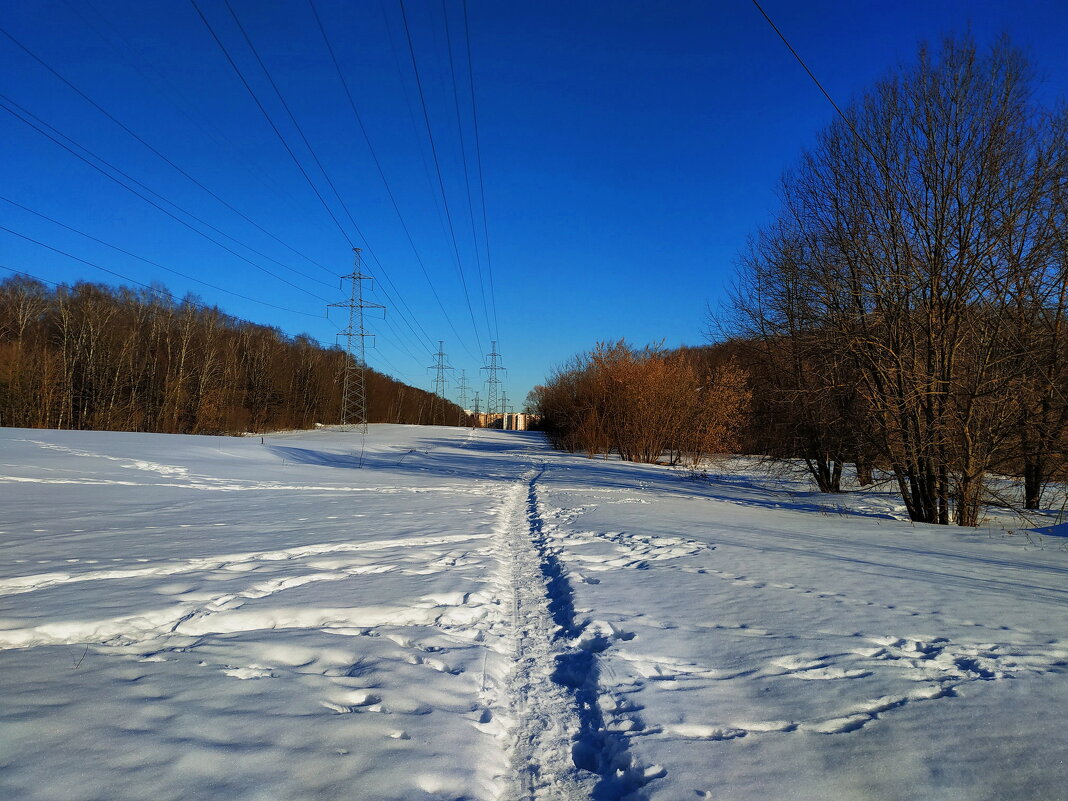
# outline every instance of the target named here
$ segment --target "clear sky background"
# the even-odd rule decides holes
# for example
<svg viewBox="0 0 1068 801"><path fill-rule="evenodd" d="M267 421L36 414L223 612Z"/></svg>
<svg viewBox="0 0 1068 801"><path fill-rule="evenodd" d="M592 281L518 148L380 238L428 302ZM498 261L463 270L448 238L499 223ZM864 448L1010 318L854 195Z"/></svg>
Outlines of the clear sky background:
<svg viewBox="0 0 1068 801"><path fill-rule="evenodd" d="M385 319L367 319L376 336L368 363L409 383L429 388L438 339L452 364L480 391L491 340L498 340L508 396L516 406L552 367L606 339L700 345L706 307L722 299L744 241L775 209L777 180L835 113L749 0L468 2L466 28L463 0L405 1L405 11L433 138L431 147L400 5L394 0L313 0L368 137L360 129L307 0L228 0L345 207L340 203L288 115L223 0L196 1L330 210L317 198L189 0L0 0L0 103L113 174L186 222L184 226L0 108L0 226L42 244L0 229L0 265L56 282L130 283L44 245L146 284L162 282L178 297L190 292L238 317L332 343L344 320L338 309L325 318L326 304L346 300L337 277L351 271L351 244L364 248L365 272L376 277L367 300L387 306ZM1068 3L1063 0L850 2L764 0L763 6L834 98L843 105L897 65L913 61L918 43L970 31L982 45L1004 32L1031 54L1046 103L1068 95ZM26 48L191 178L169 165L21 48ZM38 216L44 216L148 260L122 253Z"/></svg>

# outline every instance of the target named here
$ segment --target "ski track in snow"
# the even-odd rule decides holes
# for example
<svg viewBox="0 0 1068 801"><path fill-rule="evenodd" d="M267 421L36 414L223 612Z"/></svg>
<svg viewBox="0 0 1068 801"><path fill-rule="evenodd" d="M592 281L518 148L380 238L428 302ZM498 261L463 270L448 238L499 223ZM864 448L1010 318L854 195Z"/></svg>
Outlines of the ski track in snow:
<svg viewBox="0 0 1068 801"><path fill-rule="evenodd" d="M1045 642L1026 646L986 643L958 644L941 637L928 642L890 637L862 638L855 651L829 654L801 653L772 659L762 670L740 670L721 669L679 659L620 650L614 656L632 667L635 673L650 681L668 681L695 688L713 682L781 676L808 681L863 679L886 667L900 672L915 686L905 693L875 697L838 710L825 717L800 720L732 721L729 726L693 723L647 727L644 734L700 740L724 740L769 732L806 732L834 734L853 732L880 718L885 713L917 702L956 698L963 684L1061 672L1068 664L1068 650ZM693 631L714 630L729 632L733 627L740 636L771 636L768 632L752 628L710 625Z"/></svg>
<svg viewBox="0 0 1068 801"><path fill-rule="evenodd" d="M876 697L836 711L825 717L800 720L734 721L729 725L688 723L647 726L636 717L642 735L695 740L721 741L774 732L804 732L822 734L842 734L856 731L905 705L958 697L958 689L967 683L1063 672L1068 665L1068 647L1054 639L954 642L945 636L919 640L914 636L865 636L858 632L853 635L858 641L852 650L829 653L806 652L775 658L762 668L740 670L707 666L667 656L643 654L623 645L613 650L613 658L630 666L641 679L656 682L667 681L694 687L712 682L780 676L807 681L863 679L889 667L916 685L905 693ZM716 551L717 545L685 537L593 530L572 530L560 535L557 546L565 552L578 582L599 583L595 573L622 569L645 570L659 562ZM660 568L700 574L751 591L798 593L836 604L879 607L907 619L923 616L924 621L941 618L950 626L988 628L984 623L945 616L939 611L924 611L898 604L884 604L790 583L767 581L713 567L665 564ZM794 637L743 623L713 623L691 626L660 622L643 614L643 626L721 636L790 638ZM573 524L583 513L599 506L595 503L552 512L562 525ZM583 545L609 544L616 555L580 552ZM833 538L802 535L815 541L839 545ZM1055 573L1061 569L1037 564L1036 568ZM1018 628L1012 633L1026 636L1032 632ZM611 503L640 502L626 497ZM946 553L947 558L962 559L958 554ZM575 492L575 487L563 487L562 492Z"/></svg>
<svg viewBox="0 0 1068 801"><path fill-rule="evenodd" d="M372 540L356 543L324 543L271 551L243 553L192 559L181 562L159 564L142 568L93 570L78 574L60 573L54 572L0 579L0 596L32 591L60 584L157 576L167 576L206 571L225 570L236 572L248 572L259 563L297 560L329 554L387 550L398 546L396 540ZM488 535L454 535L405 538L405 544L414 547L449 544L482 538ZM344 566L345 572L333 574L336 578L365 572L363 563L357 562ZM392 569L392 566L372 565L371 570ZM329 574L319 574L318 580L324 580Z"/></svg>
<svg viewBox="0 0 1068 801"><path fill-rule="evenodd" d="M613 799L630 795L664 772L658 767L643 770L633 763L627 748L626 733L643 725L626 701L599 687L600 654L624 635L608 623L576 619L568 575L549 536L538 501L537 483L546 467L533 468L506 490L493 490L502 500L493 532L320 543L274 550L239 552L126 567L92 567L98 560L64 560L85 569L43 572L0 579L0 596L25 594L87 583L169 579L155 591L176 597L178 603L102 619L56 621L21 627L0 624L0 650L85 643L98 654L133 655L142 663L164 662L189 654L207 655L216 648L205 637L239 635L279 629L316 630L343 636L385 636L414 653L404 660L445 674L461 671L437 655L442 646L421 647L422 634L403 635L400 630L433 631L455 638L457 647L475 644L485 650L478 701L471 705L472 724L500 743L501 759L486 761L482 784L509 801ZM468 552L488 548L496 555L495 591L424 596L404 605L290 606L257 604L310 584L392 572L422 576L474 562ZM328 713L426 714L430 707L364 688L361 664L321 669L337 655L291 647L259 648L262 658L239 664L229 660L213 665L225 676L239 680L272 679L289 672L321 676L337 689L325 692L319 704ZM379 493L436 491L435 487L325 487L218 479L192 474L183 467L129 459L33 440L26 442L71 456L117 462L117 466L179 480L151 484L184 488L359 491ZM244 587L204 596L182 581L209 574L253 577ZM138 486L137 482L82 477L41 479L13 476L0 481ZM256 571L276 563L299 569L276 578L257 578ZM411 554L409 564L381 553L400 547ZM484 488L441 487L441 491L487 495ZM668 553L644 554L653 559L694 552L687 545ZM400 728L391 736L408 737ZM650 541L652 551L664 544Z"/></svg>
<svg viewBox="0 0 1068 801"><path fill-rule="evenodd" d="M612 694L600 686L600 654L611 645L618 632L607 623L577 620L568 573L549 537L538 498L537 484L545 469L544 463L533 469L511 490L499 528L501 570L498 585L509 602L512 663L504 683L504 697L500 703L511 722L508 747L510 770L504 797L507 801L545 800L614 799L631 795L652 779L664 774L657 768L645 771L632 762L623 730L633 726L613 728L605 718L603 707L616 712L616 719L625 713L625 705L614 700Z"/></svg>
<svg viewBox="0 0 1068 801"><path fill-rule="evenodd" d="M456 715L482 751L477 766L456 769L476 777L467 784L421 774L411 781L430 797L533 801L641 799L677 790L671 749L753 747L781 738L837 741L919 704L950 705L981 683L1063 674L1068 666L1068 640L1052 637L1037 619L1033 629L990 621L965 606L935 606L932 593L909 605L849 582L819 583L819 572L776 573L788 559L823 560L832 569L847 561L901 580L933 584L944 576L996 596L1009 595L1030 578L1028 603L1062 606L1067 592L1056 585L1068 567L993 555L988 557L865 542L855 547L829 534L762 530L753 538L728 525L707 528L707 540L685 535L706 527L651 529L664 496L636 475L629 486L570 485L534 450L501 448L509 463L485 480L476 469L452 484L350 486L370 472L348 474L336 484L217 478L178 466L28 439L16 440L78 460L104 460L111 478L34 464L29 475L0 476L0 483L76 484L201 490L363 493L383 522L405 515L467 515L426 532L415 518L368 534L336 524L338 540L242 550L183 559L165 548L161 559L16 559L18 575L0 576L0 599L8 595L15 617L0 619L0 651L77 645L73 670L90 654L145 667L143 674L123 667L136 683L162 661L248 683L289 678L308 690L315 721L377 720L391 742L419 738L436 711ZM668 590L683 579L701 611L692 617L651 595L630 607L629 590L660 586ZM773 685L780 693L775 710L761 701L731 710L714 699L744 698L755 686ZM408 587L425 580L428 591L387 591L384 598L347 581L391 581L394 575ZM673 718L655 705L660 687L698 699ZM304 467L351 467L349 457L306 449ZM629 505L602 528L579 520L605 505ZM708 647L680 657L674 632ZM472 454L481 443L472 431L450 446ZM441 459L434 469L450 481L458 464ZM53 603L56 615L21 615L41 603ZM901 553L932 557L939 564L892 560ZM99 601L128 593L139 605ZM303 517L286 521L286 532L301 532ZM819 703L792 704L794 690ZM80 591L99 605L74 606ZM373 499L393 494L417 506ZM779 619L767 609L799 610ZM127 469L142 482L114 478ZM156 538L166 526L142 526ZM819 611L811 626L801 610Z"/></svg>
<svg viewBox="0 0 1068 801"><path fill-rule="evenodd" d="M468 625L486 616L488 599L482 592L456 593L419 598L410 606L282 607L240 611L247 601L265 599L287 590L316 582L337 581L354 576L395 572L412 575L424 575L443 571L470 561L465 552L430 550L419 555L413 564L374 561L360 555L399 547L394 539L356 543L328 543L271 551L202 558L141 568L94 570L81 574L51 573L23 576L0 581L0 595L17 594L83 582L169 577L225 571L241 576L269 563L283 562L308 568L311 572L255 581L244 589L217 594L192 604L181 603L157 610L98 620L57 622L22 628L0 627L0 649L91 642L130 645L165 634L194 635L286 628L318 628L434 625L443 627ZM472 548L489 535L466 535L409 537L402 542L407 549L466 544ZM185 586L180 584L161 586L156 592L181 594Z"/></svg>
<svg viewBox="0 0 1068 801"><path fill-rule="evenodd" d="M356 487L341 485L296 485L279 482L234 482L233 480L199 476L186 482L155 482L144 484L140 482L106 479L80 478L56 478L13 476L0 476L0 483L15 483L57 485L116 486L132 487L147 486L222 492L285 491L356 493L369 493L385 495L438 493L484 495L483 491L450 486L430 487L425 486L417 487L394 486L390 487Z"/></svg>

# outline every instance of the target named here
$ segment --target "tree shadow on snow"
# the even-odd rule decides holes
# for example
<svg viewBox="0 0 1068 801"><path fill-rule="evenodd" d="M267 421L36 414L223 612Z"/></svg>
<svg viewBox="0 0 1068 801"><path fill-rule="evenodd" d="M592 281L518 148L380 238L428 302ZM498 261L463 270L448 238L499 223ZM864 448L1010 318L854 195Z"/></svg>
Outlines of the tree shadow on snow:
<svg viewBox="0 0 1068 801"><path fill-rule="evenodd" d="M544 436L537 432L495 432L465 441L451 437L419 437L402 446L385 446L371 441L362 453L355 442L347 447L340 445L335 449L320 449L288 445L266 444L266 448L285 462L342 470L371 469L423 477L430 476L467 480L514 481L530 466L532 453L537 452L541 457L547 452Z"/></svg>
<svg viewBox="0 0 1068 801"><path fill-rule="evenodd" d="M854 508L834 503L835 498L848 499L851 495L845 492L840 496L772 489L746 477L702 476L693 477L682 471L658 465L647 465L619 462L591 460L589 467L578 467L573 463L562 467L568 480L583 488L652 491L660 495L720 501L742 506L828 515L886 520L900 520L890 513ZM814 496L828 499L824 502L813 500Z"/></svg>

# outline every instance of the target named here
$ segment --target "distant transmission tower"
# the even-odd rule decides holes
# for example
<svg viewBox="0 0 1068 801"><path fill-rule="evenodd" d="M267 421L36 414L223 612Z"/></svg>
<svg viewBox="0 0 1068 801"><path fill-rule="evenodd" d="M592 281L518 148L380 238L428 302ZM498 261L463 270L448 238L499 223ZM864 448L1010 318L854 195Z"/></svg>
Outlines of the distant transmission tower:
<svg viewBox="0 0 1068 801"><path fill-rule="evenodd" d="M466 378L466 370L462 369L460 378L457 383L458 402L461 409L461 414L460 421L462 425L463 415L466 414L467 408L469 384Z"/></svg>
<svg viewBox="0 0 1068 801"><path fill-rule="evenodd" d="M475 391L474 395L472 411L476 418L480 413L480 397L479 392Z"/></svg>
<svg viewBox="0 0 1068 801"><path fill-rule="evenodd" d="M502 391L500 400L502 419L502 429L508 429L508 417L511 412L515 409L509 402L506 392Z"/></svg>
<svg viewBox="0 0 1068 801"><path fill-rule="evenodd" d="M502 382L498 376L498 372L504 372L505 368L499 362L501 355L497 351L497 341L491 341L491 351L487 356L488 364L480 369L488 371L486 383L487 399L487 413L492 415L500 412L499 405L499 388Z"/></svg>
<svg viewBox="0 0 1068 801"><path fill-rule="evenodd" d="M446 355L443 348L443 341L439 341L439 350L436 355L436 363L428 368L436 371L432 390L436 398L440 400L444 419L444 409L447 401L446 396L447 379L445 371L454 370L447 362ZM435 420L432 408L431 421ZM437 399L433 404L437 405Z"/></svg>
<svg viewBox="0 0 1068 801"><path fill-rule="evenodd" d="M364 323L364 309L385 309L383 305L365 302L363 296L363 281L371 280L371 276L361 274L360 248L353 248L354 258L354 267L351 274L343 277L351 281L350 299L346 302L329 304L330 307L348 308L349 314L348 326L337 333L337 337L345 337L346 361L344 371L340 422L342 426L356 426L360 431L367 432L367 401L365 372L366 368L365 353L365 339L373 335L366 331Z"/></svg>

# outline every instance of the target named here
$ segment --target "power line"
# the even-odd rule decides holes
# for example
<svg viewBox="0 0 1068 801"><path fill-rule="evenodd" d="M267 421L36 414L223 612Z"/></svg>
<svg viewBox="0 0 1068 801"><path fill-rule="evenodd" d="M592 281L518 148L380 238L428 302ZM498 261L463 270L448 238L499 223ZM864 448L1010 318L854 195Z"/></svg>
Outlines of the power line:
<svg viewBox="0 0 1068 801"><path fill-rule="evenodd" d="M0 200L4 200L76 233L138 259L167 271L233 296L282 311L332 322L329 318L265 302L218 287L134 254L91 236L0 196ZM20 238L119 278L130 283L164 296L177 304L181 303L212 311L215 307L186 299L179 301L173 293L137 280L111 269L74 255L68 252L0 225L0 229ZM60 284L24 271L0 265L0 268L16 274L21 274L50 285L58 287ZM398 376L406 374L379 351L378 357L392 368ZM398 342L414 362L421 361L398 340ZM337 343L325 343L319 340L314 340L327 349L338 347ZM378 307L377 304L365 304L365 307ZM335 328L341 333L345 331L335 324ZM251 325L262 325L245 319ZM228 314L227 316L238 320L242 319Z"/></svg>
<svg viewBox="0 0 1068 801"><path fill-rule="evenodd" d="M400 93L404 100L422 166L427 187L430 193L434 210L444 238L449 238L445 220L435 187L431 171L422 142L421 126L417 122L415 109L408 91L406 79L407 75L402 65L402 60L394 33L394 27L388 14L385 14L384 21L393 61L401 86ZM472 359L479 359L467 342L469 337L461 336L448 313L438 301L449 327L464 350Z"/></svg>
<svg viewBox="0 0 1068 801"><path fill-rule="evenodd" d="M849 121L841 109L813 73L798 53L786 38L770 17L759 4L758 0L752 0L753 4L775 32L798 62L835 110L849 126Z"/></svg>
<svg viewBox="0 0 1068 801"><path fill-rule="evenodd" d="M302 312L250 297L207 282L136 254L100 239L0 195L1 200L67 230L150 265L221 292L248 301L274 309L314 317L318 316L306 312ZM17 232L5 228L8 232L39 245L63 254L68 254Z"/></svg>
<svg viewBox="0 0 1068 801"><path fill-rule="evenodd" d="M144 56L127 41L115 42L123 38L115 30L114 26L90 0L63 0L64 4L75 14L118 54L120 58L150 84L154 95L167 97L171 105L204 134L241 161L250 174L258 178L264 187L277 192L287 202L296 207L300 203L289 190L281 186L259 166L253 163L242 149L199 109L191 106L181 90L162 73L158 67L145 60ZM287 248L320 270L335 275L317 260L279 240ZM93 18L85 14L86 9L92 12ZM141 65L147 66L150 75Z"/></svg>
<svg viewBox="0 0 1068 801"><path fill-rule="evenodd" d="M312 157L357 233L367 246L367 251L378 265L379 272L385 282L392 286L397 295L397 300L392 301L395 307L403 305L414 322L422 330L415 316L404 301L403 297L390 278L384 266L370 247L367 238L362 232L315 151L277 85L243 25L228 0L223 0L226 6L260 67ZM415 334L415 328L401 313L402 317ZM423 331L424 336L429 343L429 336ZM392 299L386 290L387 298Z"/></svg>
<svg viewBox="0 0 1068 801"><path fill-rule="evenodd" d="M411 382L410 372L402 370L386 357L383 352L379 350L374 346L373 341L376 335L372 333L368 335L372 340L371 349L375 351L376 355L376 360L380 360L390 367L394 372L394 377L400 380L400 376L406 376ZM402 343L398 342L402 347L415 362L420 362ZM342 333L345 330L328 318L326 319L331 322L338 333ZM331 347L339 347L336 342ZM413 380L416 384L418 379ZM383 317L383 321L387 318ZM414 383L409 384L414 386Z"/></svg>
<svg viewBox="0 0 1068 801"><path fill-rule="evenodd" d="M459 141L472 239L484 315L488 334L491 330L485 283L483 277L476 229L471 185L463 123L461 117L459 97L451 35L446 0L442 0L442 10L444 22L446 48L447 50Z"/></svg>
<svg viewBox="0 0 1068 801"><path fill-rule="evenodd" d="M468 393L470 386L466 377L466 370L461 370L461 375L457 385L458 400L461 408L466 408L468 399Z"/></svg>
<svg viewBox="0 0 1068 801"><path fill-rule="evenodd" d="M60 131L7 96L0 93L0 107L25 124L64 149L125 189L228 252L269 275L301 291L306 291L282 277L224 245L139 193L57 138L65 140L124 178L204 226L252 253L300 276L325 286L331 286L323 281L278 261L230 235L161 194L105 159L76 140Z"/></svg>
<svg viewBox="0 0 1068 801"><path fill-rule="evenodd" d="M308 0L312 12L335 70L342 85L355 119L366 143L389 198L428 285L449 326L458 339L462 340L451 319L435 287L400 208L362 119L327 34L313 0ZM430 343L430 337L424 332L425 339ZM401 304L407 305L400 296Z"/></svg>
<svg viewBox="0 0 1068 801"><path fill-rule="evenodd" d="M62 250L48 245L32 238L0 225L0 229L33 243L48 249L72 259L147 289L154 292L161 291L149 285L131 278L115 271L92 262L73 255ZM168 291L166 294L171 295Z"/></svg>
<svg viewBox="0 0 1068 801"><path fill-rule="evenodd" d="M458 417L458 425L462 425L467 414L467 408L468 392L470 387L466 377L466 371L461 369L461 375L457 387L457 391L460 411Z"/></svg>
<svg viewBox="0 0 1068 801"><path fill-rule="evenodd" d="M444 400L448 381L446 372L455 369L448 362L443 347L444 341L439 339L439 348L435 355L436 359L435 364L428 367L427 370L435 370L435 377L433 383L433 392Z"/></svg>
<svg viewBox="0 0 1068 801"><path fill-rule="evenodd" d="M117 184L181 224L245 262L297 290L321 300L325 300L280 276L221 243L123 182L10 107L13 106L17 109L83 150L95 159L123 177L176 208L191 218L256 253L253 249L235 240L143 184L83 146L58 131L4 95L0 94L0 107L22 122L35 130Z"/></svg>
<svg viewBox="0 0 1068 801"><path fill-rule="evenodd" d="M840 107L807 65L795 49L761 6L757 0L752 0L753 4L783 42L787 48L844 122L848 129L864 148L891 182L898 183L894 171L890 169L885 160L877 154L867 141L857 130L853 123Z"/></svg>
<svg viewBox="0 0 1068 801"><path fill-rule="evenodd" d="M346 232L314 183L279 130L223 43L197 4L196 0L190 0L191 4L228 62L291 158L311 188L349 246L353 246L351 239Z"/></svg>
<svg viewBox="0 0 1068 801"><path fill-rule="evenodd" d="M432 154L436 169L439 187L447 219L458 270L476 341L480 353L484 353L475 319L465 276L463 270L454 226L444 186L440 162L438 155L427 108L425 96L414 50L414 46L403 0L398 0L400 7L413 68Z"/></svg>
<svg viewBox="0 0 1068 801"><path fill-rule="evenodd" d="M277 85L242 23L228 0L223 0L224 4L229 12L248 46L305 146L349 220L356 232L364 242L369 253L378 261L370 247L367 239L362 232L307 137Z"/></svg>
<svg viewBox="0 0 1068 801"><path fill-rule="evenodd" d="M176 171L228 209L280 244L311 262L312 260L292 247L225 200L170 159L100 105L83 91L27 47L6 30L0 27L0 32L18 47L53 75L99 112ZM259 254L264 258L270 257ZM276 262L281 266L287 266Z"/></svg>
<svg viewBox="0 0 1068 801"><path fill-rule="evenodd" d="M18 232L4 226L0 225L0 229L32 243L79 262L152 291L159 292L156 288L91 261L87 260ZM275 307L299 315L314 317L321 319L318 315L313 315L309 313L280 307ZM197 307L210 308L206 304L194 303ZM166 290L165 294L174 299L173 294Z"/></svg>
<svg viewBox="0 0 1068 801"><path fill-rule="evenodd" d="M73 139L61 133L53 127L22 107L12 100L7 99L12 107L3 106L4 110L55 143L94 169L151 205L171 217L172 219L199 234L231 254L291 287L317 298L320 296L307 292L296 284L290 282L223 244L135 189L130 184L135 185L168 206L200 225L209 229L253 253L269 260L310 280L318 280L262 254L185 209L94 153ZM312 260L287 245L264 228L256 224L152 146L130 128L107 111L5 31L2 31L10 39L30 56L36 60L81 97L129 135L183 176L217 200L226 207L295 253L310 261ZM482 350L479 329L476 322L462 264L442 176L441 167L438 157L428 114L425 98L415 55L407 18L403 19L408 37L409 50L412 58L412 63L416 71L416 80L419 88L420 100L423 106L424 119L430 139L438 175L438 183L449 220L449 226L452 231L453 249L457 259L457 265L478 347ZM29 212L74 233L158 268L218 291L252 302L285 311L316 317L305 312L296 312L283 306L271 304L223 288L196 278L145 258L67 225L6 198L0 198ZM345 235L345 231L216 33L195 0L191 0L194 9L234 70L245 86L247 91L249 91L257 105L343 235ZM266 66L260 57L233 8L227 0L223 1L267 77L316 163L342 206L346 205L311 146L311 144L300 130L300 127L285 101ZM392 286L401 304L406 309L412 320L407 319L403 313L401 317L417 342L421 342L422 339L429 341L429 337L395 285L389 280L388 276L383 272L381 277ZM437 293L406 224L404 226L414 251L419 259L424 274L450 326L462 343L464 338L460 337ZM141 286L146 286L119 273L85 260L81 259L56 248L52 247L43 243L27 238L27 240ZM372 149L372 153L380 172L380 176L385 184L399 216L399 209L377 156ZM450 43L450 66L453 68L453 83L454 102L457 104L457 118L460 123L459 99L456 87L455 68L452 63L453 56ZM331 51L331 57L335 64L335 68L338 71L355 114L355 104L333 52ZM465 178L468 179L468 204L472 213L471 188L467 163L466 163L466 149L461 141L461 150L465 158ZM485 286L482 284L481 265L479 265L479 278L483 293L483 307L486 309ZM472 215L472 235L474 239L476 258L479 256L477 236L475 235ZM362 238L362 232L360 231L347 207L344 210ZM358 113L356 116L370 147L370 141L361 119L359 119ZM53 132L54 136L29 120L31 119ZM27 117L21 116L12 109L20 109ZM16 236L24 236L6 228L4 229ZM391 321L385 323L396 330ZM463 138L463 127L460 130L461 139ZM487 314L486 325L489 327L489 319ZM369 255L375 256L368 247ZM317 267L326 270L323 266L316 264ZM323 34L329 49L329 42ZM402 2L402 13L405 13ZM446 25L449 23L446 15ZM415 358L409 351L409 356ZM397 341L403 346L403 342ZM128 180L129 184L123 182ZM123 180L116 176L121 176ZM314 12L314 3L312 6ZM321 22L319 23L322 30Z"/></svg>
<svg viewBox="0 0 1068 801"><path fill-rule="evenodd" d="M404 375L404 371L401 370L380 352L376 348L377 358L382 361L393 370L394 376L398 377Z"/></svg>
<svg viewBox="0 0 1068 801"><path fill-rule="evenodd" d="M222 311L215 307L189 300L185 298L179 301L174 294L167 290L142 283L96 265L92 265L144 288L171 301L177 305L187 305L207 311ZM0 264L0 268L15 275L22 275L42 283L57 288L70 285L47 279L21 269L17 269ZM405 374L401 370L382 354L378 353L378 357L393 369L397 377ZM326 350L333 350L339 347L336 342L329 343L316 339L311 339ZM224 312L222 313L229 319L253 325L262 325ZM299 314L308 314L288 309L282 309ZM338 328L339 332L343 330Z"/></svg>
<svg viewBox="0 0 1068 801"><path fill-rule="evenodd" d="M384 20L391 53L400 84L400 94L403 98L408 112L408 117L422 166L427 188L432 198L432 205L439 223L442 236L447 240L448 236L445 219L427 156L426 149L422 146L424 138L422 134L423 126L419 125L415 109L407 85L408 74L405 70L394 32L394 26L389 15L385 13ZM474 356L469 349L468 354Z"/></svg>
<svg viewBox="0 0 1068 801"><path fill-rule="evenodd" d="M464 24L468 64L468 68L476 158L479 180L481 205L484 234L484 246L486 251L487 269L490 287L490 300L493 312L494 326L494 333L500 342L492 264L485 196L484 175L482 162L476 98L473 74L473 62L471 52L471 42L467 4L467 0L463 0Z"/></svg>
<svg viewBox="0 0 1068 801"><path fill-rule="evenodd" d="M383 18L393 63L399 83L399 95L403 98L407 112L416 151L419 155L422 166L427 189L432 199L432 205L437 218L442 236L447 239L448 235L444 216L427 155L427 148L423 146L425 138L423 134L424 127L417 118L416 110L408 87L410 70L404 68L411 60L402 57L397 40L402 37L383 4Z"/></svg>
<svg viewBox="0 0 1068 801"><path fill-rule="evenodd" d="M447 381L446 372L455 369L448 362L443 346L443 341L439 340L439 349L435 355L436 359L435 364L427 368L435 371L435 377L433 383L433 393L436 399L440 399L442 410L444 416L444 409L447 402L446 393ZM431 415L432 422L434 418L432 406ZM437 405L436 400L434 405Z"/></svg>
<svg viewBox="0 0 1068 801"><path fill-rule="evenodd" d="M370 247L368 239L363 233L337 189L285 99L243 25L228 0L223 0L237 26L279 100L334 195L337 199L353 227L365 244L367 251L378 265L380 276L393 287L398 296L398 301L394 301L394 306L404 305L415 324L419 325L417 320L390 279L381 261ZM388 298L390 293L386 292Z"/></svg>
<svg viewBox="0 0 1068 801"><path fill-rule="evenodd" d="M393 342L402 349L413 362L422 366L422 358L415 355L409 345L410 344L418 350L420 347L419 343L412 341L403 331L393 324L391 320L388 316L384 316L381 321L391 330Z"/></svg>

